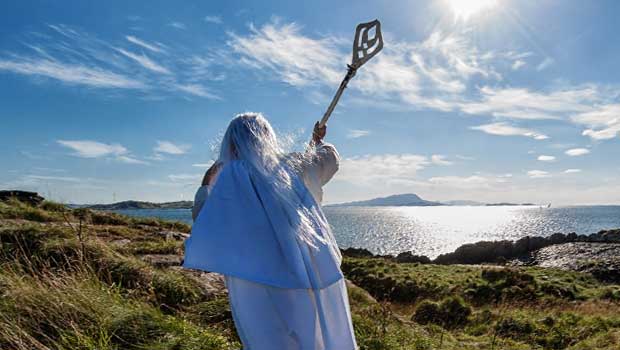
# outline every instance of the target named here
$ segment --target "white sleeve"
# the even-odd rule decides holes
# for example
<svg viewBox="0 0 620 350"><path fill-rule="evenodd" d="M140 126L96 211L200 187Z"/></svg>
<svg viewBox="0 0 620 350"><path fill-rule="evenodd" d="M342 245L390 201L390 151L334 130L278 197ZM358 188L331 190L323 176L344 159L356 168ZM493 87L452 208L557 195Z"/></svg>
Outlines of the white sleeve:
<svg viewBox="0 0 620 350"><path fill-rule="evenodd" d="M332 144L325 143L317 146L317 157L316 162L320 184L322 186L328 183L339 169L340 157L336 149Z"/></svg>
<svg viewBox="0 0 620 350"><path fill-rule="evenodd" d="M200 186L197 191L194 198L194 203L192 209L192 219L195 221L207 198L210 190L210 186L204 185L206 186Z"/></svg>

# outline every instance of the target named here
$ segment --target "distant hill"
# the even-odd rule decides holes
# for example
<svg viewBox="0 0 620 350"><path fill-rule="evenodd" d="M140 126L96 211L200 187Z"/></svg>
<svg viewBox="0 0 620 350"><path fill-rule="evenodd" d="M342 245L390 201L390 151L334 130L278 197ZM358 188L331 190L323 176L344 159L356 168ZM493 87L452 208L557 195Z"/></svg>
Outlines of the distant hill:
<svg viewBox="0 0 620 350"><path fill-rule="evenodd" d="M486 204L486 206L534 206L537 204L529 203L488 203L490 204Z"/></svg>
<svg viewBox="0 0 620 350"><path fill-rule="evenodd" d="M428 201L421 198L415 194L401 194L384 197L376 198L368 200L351 202L331 205L329 206L440 206L445 204L437 202Z"/></svg>
<svg viewBox="0 0 620 350"><path fill-rule="evenodd" d="M448 201L442 201L443 204L451 206L483 206L487 205L485 203L469 200L452 200Z"/></svg>
<svg viewBox="0 0 620 350"><path fill-rule="evenodd" d="M138 201L133 201L125 201L109 204L104 204L90 205L84 206L91 209L102 210L114 210L137 209L190 209L193 205L193 201L179 201L173 202L157 203Z"/></svg>

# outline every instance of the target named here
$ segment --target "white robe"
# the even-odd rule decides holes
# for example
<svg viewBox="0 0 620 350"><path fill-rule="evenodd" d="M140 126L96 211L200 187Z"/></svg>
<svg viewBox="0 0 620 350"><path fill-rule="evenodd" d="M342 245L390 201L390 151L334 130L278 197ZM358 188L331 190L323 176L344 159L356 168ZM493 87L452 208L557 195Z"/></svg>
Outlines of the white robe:
<svg viewBox="0 0 620 350"><path fill-rule="evenodd" d="M302 289L280 288L228 275L225 279L234 321L245 350L352 350L357 349L351 317L345 280L341 279L321 289ZM333 176L338 169L339 156L333 145L323 144L318 146L316 158L304 168L302 176L305 184L317 203L321 202L323 194L322 188ZM193 212L195 218L199 213L208 196L210 190L206 185L197 190Z"/></svg>

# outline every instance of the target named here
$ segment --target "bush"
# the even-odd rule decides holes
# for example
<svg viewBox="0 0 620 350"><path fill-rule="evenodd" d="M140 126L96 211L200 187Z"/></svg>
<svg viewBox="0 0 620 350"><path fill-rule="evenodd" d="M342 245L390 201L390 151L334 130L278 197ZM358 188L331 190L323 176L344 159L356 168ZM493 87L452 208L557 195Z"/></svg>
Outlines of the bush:
<svg viewBox="0 0 620 350"><path fill-rule="evenodd" d="M68 207L63 204L54 202L53 201L45 200L39 206L42 210L54 212L60 212L71 211Z"/></svg>
<svg viewBox="0 0 620 350"><path fill-rule="evenodd" d="M472 312L471 307L464 302L460 297L448 297L437 303L426 300L419 304L412 318L412 320L421 324L436 324L448 329L460 327L466 324Z"/></svg>
<svg viewBox="0 0 620 350"><path fill-rule="evenodd" d="M507 317L498 322L495 327L496 332L499 336L516 340L524 341L529 339L535 330L535 326L529 321L511 317Z"/></svg>
<svg viewBox="0 0 620 350"><path fill-rule="evenodd" d="M423 300L417 307L412 319L414 321L421 324L427 324L431 323L436 324L441 324L443 318L440 312L439 304L428 300Z"/></svg>
<svg viewBox="0 0 620 350"><path fill-rule="evenodd" d="M91 214L91 220L93 225L128 225L132 222L128 217L118 214L110 212L91 211L90 216Z"/></svg>
<svg viewBox="0 0 620 350"><path fill-rule="evenodd" d="M38 222L50 222L63 220L62 215L54 212L49 212L43 209L15 200L10 200L6 202L0 202L0 219L21 219Z"/></svg>

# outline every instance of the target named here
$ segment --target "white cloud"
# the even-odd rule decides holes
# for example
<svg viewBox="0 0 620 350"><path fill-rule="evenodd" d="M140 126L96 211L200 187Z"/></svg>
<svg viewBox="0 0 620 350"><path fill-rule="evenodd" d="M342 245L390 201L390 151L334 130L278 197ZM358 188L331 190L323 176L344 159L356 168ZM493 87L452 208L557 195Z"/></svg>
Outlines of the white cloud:
<svg viewBox="0 0 620 350"><path fill-rule="evenodd" d="M526 65L526 62L522 60L519 59L515 61L514 62L511 67L513 70L517 70Z"/></svg>
<svg viewBox="0 0 620 350"><path fill-rule="evenodd" d="M74 177L54 176L32 175L26 175L25 178L33 180L50 181L74 182L80 182L84 180L76 177Z"/></svg>
<svg viewBox="0 0 620 350"><path fill-rule="evenodd" d="M547 57L536 67L537 71L541 71L547 68L553 64L555 60L549 57Z"/></svg>
<svg viewBox="0 0 620 350"><path fill-rule="evenodd" d="M0 59L0 70L9 71L15 73L29 75L37 75L55 79L67 83L103 88L142 89L146 87L144 83L124 75L115 73L98 67L89 67L81 64L63 63L53 60L42 58L21 58L14 60L4 60Z"/></svg>
<svg viewBox="0 0 620 350"><path fill-rule="evenodd" d="M577 173L581 173L583 171L580 169L568 169L563 172L567 174Z"/></svg>
<svg viewBox="0 0 620 350"><path fill-rule="evenodd" d="M122 155L121 156L117 156L116 159L117 160L124 163L133 164L137 164L148 165L149 163L145 161L137 159L133 157Z"/></svg>
<svg viewBox="0 0 620 350"><path fill-rule="evenodd" d="M590 128L583 131L583 135L596 140L602 140L611 139L617 136L620 136L620 104L605 104L597 107L590 111L578 114L571 118L573 122L583 125L585 125Z"/></svg>
<svg viewBox="0 0 620 350"><path fill-rule="evenodd" d="M213 161L210 161L206 163L196 163L192 164L193 167L202 168L206 168L204 169L211 167L213 163Z"/></svg>
<svg viewBox="0 0 620 350"><path fill-rule="evenodd" d="M213 15L207 15L206 17L205 15L204 21L208 23L218 24L222 24L223 22L221 16Z"/></svg>
<svg viewBox="0 0 620 350"><path fill-rule="evenodd" d="M537 158L539 162L540 161L547 162L552 162L556 160L556 158L555 156L541 155Z"/></svg>
<svg viewBox="0 0 620 350"><path fill-rule="evenodd" d="M476 158L471 156L460 155L456 155L456 159L457 158L464 161L471 161L476 160Z"/></svg>
<svg viewBox="0 0 620 350"><path fill-rule="evenodd" d="M434 32L425 40L417 43L393 42L370 62L351 87L365 95L373 95L375 101L379 99L401 103L410 106L448 111L456 107L471 78L478 76L489 79L500 79L499 74L494 70L489 62L491 55L481 53L471 45L467 36ZM231 34L229 45L240 57L240 61L248 67L263 70L267 69L279 79L293 86L302 87L315 85L333 87L339 83L344 73L342 68L349 58L348 39L324 38L315 39L301 34L300 27L293 23L284 25L274 21L259 28L251 26L249 35Z"/></svg>
<svg viewBox="0 0 620 350"><path fill-rule="evenodd" d="M194 182L198 182L202 179L203 175L204 174L170 174L172 175L168 175L168 177L171 181L176 182L190 182L190 183Z"/></svg>
<svg viewBox="0 0 620 350"><path fill-rule="evenodd" d="M187 27L184 23L175 21L173 22L168 23L168 25L174 28L178 29L183 30L187 29Z"/></svg>
<svg viewBox="0 0 620 350"><path fill-rule="evenodd" d="M548 93L534 92L524 88L494 88L486 86L480 89L480 100L461 103L461 111L470 114L489 114L496 117L502 117L510 119L564 119L567 113L581 112L589 110L591 104L600 101L601 97L596 87L587 85L582 87L553 91Z"/></svg>
<svg viewBox="0 0 620 350"><path fill-rule="evenodd" d="M145 68L158 73L167 74L171 74L171 72L166 68L158 64L152 60L144 54L136 54L125 50L121 48L115 48L116 51L133 60Z"/></svg>
<svg viewBox="0 0 620 350"><path fill-rule="evenodd" d="M453 164L453 162L446 160L444 155L432 155L431 158L431 162L436 165L444 165L444 166Z"/></svg>
<svg viewBox="0 0 620 350"><path fill-rule="evenodd" d="M476 175L461 177L463 176L446 176L432 177L427 180L429 184L435 185L447 188L469 189L480 188L486 188L491 187L493 183L497 182L497 179L491 178L484 176Z"/></svg>
<svg viewBox="0 0 620 350"><path fill-rule="evenodd" d="M175 155L185 154L192 146L185 144L175 144L171 142L167 141L157 141L157 145L154 149L154 152L159 153L164 153L168 154Z"/></svg>
<svg viewBox="0 0 620 350"><path fill-rule="evenodd" d="M71 149L75 152L74 155L79 157L88 158L98 158L112 155L117 156L125 155L128 151L126 148L119 144L108 144L87 140L57 140L58 143L63 146Z"/></svg>
<svg viewBox="0 0 620 350"><path fill-rule="evenodd" d="M172 86L176 89L180 91L185 92L197 96L215 100L221 100L221 97L211 92L205 87L199 84L192 83L190 84L173 84Z"/></svg>
<svg viewBox="0 0 620 350"><path fill-rule="evenodd" d="M357 138L367 136L371 133L369 130L350 129L347 134L346 137L350 139L355 138Z"/></svg>
<svg viewBox="0 0 620 350"><path fill-rule="evenodd" d="M377 181L383 182L397 180L410 180L415 178L417 172L430 164L428 158L424 156L412 154L383 154L381 155L366 155L342 159L340 163L340 169L335 178L339 180L355 183L367 183Z"/></svg>
<svg viewBox="0 0 620 350"><path fill-rule="evenodd" d="M279 77L283 81L294 86L306 86L319 83L333 85L339 83L344 73L336 67L342 66L347 57L338 50L335 40L329 38L323 39L312 39L300 34L300 27L294 23L279 25L275 23L270 23L258 28L252 25L250 29L250 34L246 36L231 34L231 39L228 43L232 50L241 56L241 62L247 66L259 69L268 69Z"/></svg>
<svg viewBox="0 0 620 350"><path fill-rule="evenodd" d="M154 44L151 44L144 41L134 36L129 35L125 36L126 40L139 46L146 49L157 53L161 53L165 51L160 47Z"/></svg>
<svg viewBox="0 0 620 350"><path fill-rule="evenodd" d="M575 149L570 149L565 152L566 155L573 156L580 156L585 155L590 153L591 152L587 149L583 148L573 148Z"/></svg>
<svg viewBox="0 0 620 350"><path fill-rule="evenodd" d="M609 139L620 133L620 118L611 118L600 116L614 112L603 108L614 108L609 104L619 92L614 89L595 84L587 84L554 88L538 91L523 87L500 87L492 81L501 81L502 77L495 67L506 67L502 60L514 69L521 69L526 63L525 58L532 56L531 52L520 53L511 51L506 53L480 51L471 41L470 37L461 33L443 33L435 30L423 41L415 42L392 41L376 58L372 59L349 87L355 92L348 99L359 105L370 104L365 96L372 96L372 107L399 109L428 109L442 111L460 111L464 113L489 116L511 120L557 120L585 124L591 127L584 131L584 135L597 139ZM271 73L268 77L277 79L297 87L314 87L307 96L317 96L317 90L338 85L343 74L342 65L349 59L348 39L325 37L314 38L303 34L300 27L293 23L285 24L275 21L260 27L251 26L249 35L232 34L228 44L246 67ZM504 132L540 139L547 139L546 135L524 129L507 131L508 124L490 124L502 128ZM537 69L544 69L554 63L553 59L547 57L538 65ZM591 116L592 111L600 114L597 118ZM570 120L569 115L577 115Z"/></svg>
<svg viewBox="0 0 620 350"><path fill-rule="evenodd" d="M492 135L505 136L523 136L533 138L537 140L544 140L549 138L548 136L529 129L522 128L513 126L503 122L494 123L488 124L472 127L469 129L481 131Z"/></svg>
<svg viewBox="0 0 620 350"><path fill-rule="evenodd" d="M551 174L550 173L546 171L536 170L530 170L532 171L528 171L527 174L530 178L534 179L543 178L547 178L551 177Z"/></svg>

